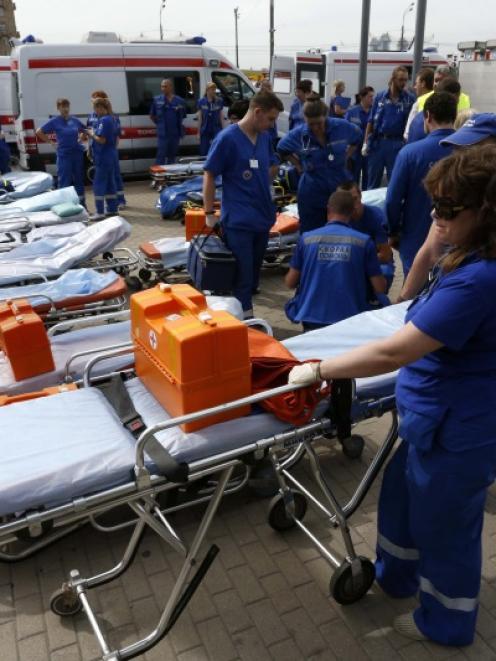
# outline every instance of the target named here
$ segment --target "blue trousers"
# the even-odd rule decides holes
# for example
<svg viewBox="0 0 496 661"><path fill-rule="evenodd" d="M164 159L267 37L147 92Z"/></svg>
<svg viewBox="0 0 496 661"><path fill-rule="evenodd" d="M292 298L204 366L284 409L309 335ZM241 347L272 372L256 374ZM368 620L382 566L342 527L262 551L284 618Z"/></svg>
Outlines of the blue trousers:
<svg viewBox="0 0 496 661"><path fill-rule="evenodd" d="M384 170L386 168L387 180L389 182L394 164L398 153L404 145L403 139L391 139L382 137L375 141L368 156L368 182L367 191L381 187Z"/></svg>
<svg viewBox="0 0 496 661"><path fill-rule="evenodd" d="M85 205L85 190L84 183L85 179L84 168L84 151L77 150L69 153L57 155L57 164L58 188L62 188L74 186L79 197L80 202Z"/></svg>
<svg viewBox="0 0 496 661"><path fill-rule="evenodd" d="M211 144L218 132L208 132L206 131L200 134L200 155L204 156L207 155Z"/></svg>
<svg viewBox="0 0 496 661"><path fill-rule="evenodd" d="M180 137L178 136L165 137L159 136L158 138L156 162L157 165L171 164L175 163L179 147Z"/></svg>
<svg viewBox="0 0 496 661"><path fill-rule="evenodd" d="M93 183L93 189L97 214L105 214L105 204L109 213L116 213L118 205L115 181L115 175L114 160L95 164L95 171Z"/></svg>
<svg viewBox="0 0 496 661"><path fill-rule="evenodd" d="M11 153L10 148L8 144L5 140L0 140L0 173L3 174L9 173L11 170L10 165L10 161Z"/></svg>
<svg viewBox="0 0 496 661"><path fill-rule="evenodd" d="M420 606L414 613L416 625L423 634L440 644L451 645L469 645L474 639L481 575L481 538L486 492L496 476L496 444L467 451L450 452L434 442L430 450L422 452L403 440L386 469L380 494L376 569L378 582L387 593L394 597L410 597L419 592Z"/></svg>
<svg viewBox="0 0 496 661"><path fill-rule="evenodd" d="M353 172L352 172L354 181L360 186L362 190L367 190L368 184L368 157L363 157L360 152L353 155Z"/></svg>
<svg viewBox="0 0 496 661"><path fill-rule="evenodd" d="M257 288L262 264L268 241L268 232L257 232L232 228L224 228L224 237L229 248L234 255L237 261L237 272L234 290L234 295L240 302L245 313L252 314L253 305L252 302L252 296L253 290Z"/></svg>
<svg viewBox="0 0 496 661"><path fill-rule="evenodd" d="M115 186L118 202L118 204L126 204L123 181L120 169L119 156L118 150L116 148L114 155L114 176Z"/></svg>
<svg viewBox="0 0 496 661"><path fill-rule="evenodd" d="M301 233L322 227L327 223L327 204L328 196L325 197L325 201L320 195L312 196L307 194L301 195L299 192L298 197L298 211L300 223L300 231Z"/></svg>

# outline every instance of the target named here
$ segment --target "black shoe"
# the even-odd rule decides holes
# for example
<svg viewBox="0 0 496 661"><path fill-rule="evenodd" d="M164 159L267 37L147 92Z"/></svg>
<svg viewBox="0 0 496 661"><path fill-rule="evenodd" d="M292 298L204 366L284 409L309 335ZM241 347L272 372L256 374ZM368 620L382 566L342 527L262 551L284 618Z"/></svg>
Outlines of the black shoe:
<svg viewBox="0 0 496 661"><path fill-rule="evenodd" d="M259 287L257 287L252 289L252 295L256 295L260 294L261 291Z"/></svg>

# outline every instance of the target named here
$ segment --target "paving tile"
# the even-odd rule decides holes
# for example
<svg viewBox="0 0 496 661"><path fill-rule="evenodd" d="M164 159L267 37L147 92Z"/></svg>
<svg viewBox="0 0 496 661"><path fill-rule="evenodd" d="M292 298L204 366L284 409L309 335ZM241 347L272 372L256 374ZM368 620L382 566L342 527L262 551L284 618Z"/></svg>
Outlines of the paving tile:
<svg viewBox="0 0 496 661"><path fill-rule="evenodd" d="M331 597L324 597L321 592L315 589L313 582L295 588L295 593L302 605L305 609L315 625L319 626L329 621L339 617L337 605Z"/></svg>
<svg viewBox="0 0 496 661"><path fill-rule="evenodd" d="M280 617L274 608L272 602L267 599L248 606L248 611L252 620L267 647L277 642L284 640L288 637L288 632Z"/></svg>
<svg viewBox="0 0 496 661"><path fill-rule="evenodd" d="M32 636L39 633L43 632L45 628L45 624L41 602L39 595L30 595L32 596L16 600L16 611L17 615L16 622L18 640Z"/></svg>
<svg viewBox="0 0 496 661"><path fill-rule="evenodd" d="M218 612L222 619L227 629L230 634L249 628L253 624L247 607L242 602L237 591L233 589L219 593L212 597Z"/></svg>
<svg viewBox="0 0 496 661"><path fill-rule="evenodd" d="M11 584L7 584L0 586L0 626L15 619L16 615L16 611L14 607L13 589Z"/></svg>
<svg viewBox="0 0 496 661"><path fill-rule="evenodd" d="M241 661L270 661L271 657L269 653L266 649L263 643L259 633L254 627L236 634L233 639L237 652Z"/></svg>
<svg viewBox="0 0 496 661"><path fill-rule="evenodd" d="M271 646L269 649L273 661L301 661L302 657L302 652L296 645L293 639L289 639ZM329 658L333 659L332 652Z"/></svg>
<svg viewBox="0 0 496 661"><path fill-rule="evenodd" d="M9 622L0 625L0 643L1 657L2 661L18 661L18 658L16 642L16 630L14 622Z"/></svg>
<svg viewBox="0 0 496 661"><path fill-rule="evenodd" d="M177 661L209 661L209 657L205 648L201 646L185 652L177 656Z"/></svg>
<svg viewBox="0 0 496 661"><path fill-rule="evenodd" d="M232 641L220 617L216 617L198 624L197 629L202 642L210 657L218 661L230 661L238 656Z"/></svg>
<svg viewBox="0 0 496 661"><path fill-rule="evenodd" d="M281 573L286 577L290 585L293 587L307 583L311 580L311 576L308 572L305 566L291 550L273 555L273 559Z"/></svg>
<svg viewBox="0 0 496 661"><path fill-rule="evenodd" d="M302 608L295 611L281 615L282 620L298 646L307 655L316 654L326 649L327 644L317 628L310 619L306 611Z"/></svg>
<svg viewBox="0 0 496 661"><path fill-rule="evenodd" d="M295 590L291 588L285 576L281 573L276 573L260 579L260 583L267 594L270 598L276 610L279 614L292 611L301 607L301 603L296 594Z"/></svg>
<svg viewBox="0 0 496 661"><path fill-rule="evenodd" d="M64 647L51 652L50 657L50 661L80 661L81 657L79 649L76 643L68 647Z"/></svg>
<svg viewBox="0 0 496 661"><path fill-rule="evenodd" d="M242 546L242 551L247 561L257 578L276 572L278 568L274 562L274 558L269 555L261 542L257 541L258 542L249 543Z"/></svg>
<svg viewBox="0 0 496 661"><path fill-rule="evenodd" d="M19 641L18 645L19 655L19 661L45 661L49 658L45 635L43 634L37 634L39 635L32 636Z"/></svg>

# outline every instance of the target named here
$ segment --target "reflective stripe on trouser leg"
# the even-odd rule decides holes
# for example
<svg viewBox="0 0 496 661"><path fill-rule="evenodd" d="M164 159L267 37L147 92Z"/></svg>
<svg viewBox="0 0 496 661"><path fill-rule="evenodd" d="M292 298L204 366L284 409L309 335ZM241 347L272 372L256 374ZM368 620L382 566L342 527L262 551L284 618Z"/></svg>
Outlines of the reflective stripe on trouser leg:
<svg viewBox="0 0 496 661"><path fill-rule="evenodd" d="M410 448L407 465L407 476L410 494L410 522L412 535L420 552L419 574L420 578L420 608L414 613L418 628L431 639L439 643L449 645L469 645L474 639L481 577L481 540L485 500L488 488L495 478L496 470L496 446L475 447L467 451L449 452L436 443L430 452L420 453L414 447Z"/></svg>
<svg viewBox="0 0 496 661"><path fill-rule="evenodd" d="M418 587L418 566L419 554L411 535L408 517L410 500L406 476L406 466L408 451L408 444L403 441L399 446L386 468L384 475L379 499L376 574L377 581L386 592L394 597L408 597L416 594Z"/></svg>
<svg viewBox="0 0 496 661"><path fill-rule="evenodd" d="M107 201L107 211L114 214L117 210L117 198L115 188L113 162L95 163L95 171L93 185L97 213L101 214L105 213L105 206L104 201Z"/></svg>
<svg viewBox="0 0 496 661"><path fill-rule="evenodd" d="M120 169L119 155L117 150L115 150L114 157L114 182L117 193L118 199L119 204L125 204L126 202L125 198L123 181Z"/></svg>

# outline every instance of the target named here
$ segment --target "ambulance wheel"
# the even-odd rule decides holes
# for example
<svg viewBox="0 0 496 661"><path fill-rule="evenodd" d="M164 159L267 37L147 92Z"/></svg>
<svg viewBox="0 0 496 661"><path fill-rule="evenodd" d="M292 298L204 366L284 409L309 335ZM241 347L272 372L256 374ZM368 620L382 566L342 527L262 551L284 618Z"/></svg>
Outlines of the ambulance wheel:
<svg viewBox="0 0 496 661"><path fill-rule="evenodd" d="M269 459L265 458L255 463L251 470L248 485L253 494L261 498L265 498L274 497L278 492L279 486L273 464Z"/></svg>
<svg viewBox="0 0 496 661"><path fill-rule="evenodd" d="M351 459L356 459L360 458L363 452L364 447L365 443L363 437L356 434L352 434L351 436L341 441L342 447L343 452L345 456Z"/></svg>
<svg viewBox="0 0 496 661"><path fill-rule="evenodd" d="M295 518L289 516L286 510L284 501L282 496L279 494L273 498L269 504L268 523L275 530L281 532L291 529L296 525ZM300 493L295 491L293 494L295 509L295 515L296 519L301 520L304 518L307 508L307 502L305 497Z"/></svg>
<svg viewBox="0 0 496 661"><path fill-rule="evenodd" d="M93 183L94 179L95 171L95 167L94 165L90 165L86 170L86 174L87 180L91 183Z"/></svg>
<svg viewBox="0 0 496 661"><path fill-rule="evenodd" d="M375 579L375 566L370 560L360 555L358 558L361 568L361 573L357 576L353 576L351 563L345 559L338 569L335 570L330 582L330 592L335 601L342 605L349 605L361 599L368 591L372 585Z"/></svg>
<svg viewBox="0 0 496 661"><path fill-rule="evenodd" d="M143 283L147 283L151 280L152 274L150 270L145 268L141 268L138 272L139 277Z"/></svg>
<svg viewBox="0 0 496 661"><path fill-rule="evenodd" d="M127 276L125 279L126 284L131 291L136 291L134 292L140 291L143 287L142 282L139 277L135 276Z"/></svg>
<svg viewBox="0 0 496 661"><path fill-rule="evenodd" d="M53 593L50 599L50 608L54 614L62 617L73 616L78 614L82 609L82 603L73 589L64 586Z"/></svg>

